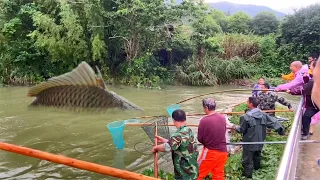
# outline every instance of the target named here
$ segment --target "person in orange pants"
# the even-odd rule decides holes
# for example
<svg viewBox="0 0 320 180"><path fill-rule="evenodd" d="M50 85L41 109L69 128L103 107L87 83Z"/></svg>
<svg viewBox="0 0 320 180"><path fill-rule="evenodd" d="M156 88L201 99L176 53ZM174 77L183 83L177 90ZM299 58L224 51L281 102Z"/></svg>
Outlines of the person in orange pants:
<svg viewBox="0 0 320 180"><path fill-rule="evenodd" d="M228 154L227 152L223 152L216 150L210 150L204 147L200 156L198 160L199 168L199 173L198 180L202 180L204 178L210 173L212 174L212 180L223 180L225 179L224 168L228 158Z"/></svg>
<svg viewBox="0 0 320 180"><path fill-rule="evenodd" d="M215 101L211 98L203 99L203 107L206 114L200 121L198 129L198 140L204 147L200 156L198 159L199 169L199 173L198 180L202 180L204 178L210 173L212 174L212 180L225 180L224 170L224 166L226 163L228 157L225 133L226 135L226 120L224 116L216 112L215 111L216 105Z"/></svg>

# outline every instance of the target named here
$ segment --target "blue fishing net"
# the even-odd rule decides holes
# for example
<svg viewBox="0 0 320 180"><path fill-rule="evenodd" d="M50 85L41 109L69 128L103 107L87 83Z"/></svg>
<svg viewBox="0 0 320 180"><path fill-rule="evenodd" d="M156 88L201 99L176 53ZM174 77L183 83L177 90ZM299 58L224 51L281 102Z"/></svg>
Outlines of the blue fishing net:
<svg viewBox="0 0 320 180"><path fill-rule="evenodd" d="M170 117L172 117L172 113L176 110L181 108L182 107L178 104L174 104L167 106L166 109Z"/></svg>
<svg viewBox="0 0 320 180"><path fill-rule="evenodd" d="M117 149L123 149L125 144L124 141L124 135L123 137L124 129L125 125L129 123L137 123L141 121L137 119L127 119L129 120L116 121L108 124L107 127L108 128L110 133L111 133L113 142Z"/></svg>

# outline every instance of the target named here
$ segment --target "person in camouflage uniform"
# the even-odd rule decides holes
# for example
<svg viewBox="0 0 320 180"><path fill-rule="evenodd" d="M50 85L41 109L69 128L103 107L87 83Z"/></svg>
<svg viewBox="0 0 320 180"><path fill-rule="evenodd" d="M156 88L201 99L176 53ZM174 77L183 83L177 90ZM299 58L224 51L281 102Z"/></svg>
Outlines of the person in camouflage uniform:
<svg viewBox="0 0 320 180"><path fill-rule="evenodd" d="M282 125L278 122L276 118L268 115L256 107L259 105L259 99L256 97L249 97L247 104L249 110L247 110L245 114L240 117L240 125L236 125L232 128L239 133L243 134L242 142L261 142L265 141L266 137L266 128L271 128L277 131L279 135L285 135L285 130ZM253 169L257 170L261 168L261 161L262 157L261 153L263 148L263 144L254 144L250 145L243 145L242 157L243 175L248 178L252 178Z"/></svg>
<svg viewBox="0 0 320 180"><path fill-rule="evenodd" d="M170 136L172 137L168 140L159 136L156 136L159 143L164 143L153 147L152 152L154 153L159 151L164 152L172 152L172 156L173 164L174 168L175 180L196 180L198 176L198 166L197 159L198 157L197 142L193 132L186 124L186 113L182 110L175 110L172 114L173 121L175 126L177 127L177 131Z"/></svg>
<svg viewBox="0 0 320 180"><path fill-rule="evenodd" d="M259 98L260 102L258 108L262 110L275 110L275 106L276 102L277 102L283 105L288 107L290 111L293 111L292 106L285 98L281 97L279 97L276 93L268 91L267 91L270 87L268 83L264 83L266 84L262 85L262 92L259 93L257 97ZM269 115L274 117L275 115L274 111L269 113L266 113Z"/></svg>

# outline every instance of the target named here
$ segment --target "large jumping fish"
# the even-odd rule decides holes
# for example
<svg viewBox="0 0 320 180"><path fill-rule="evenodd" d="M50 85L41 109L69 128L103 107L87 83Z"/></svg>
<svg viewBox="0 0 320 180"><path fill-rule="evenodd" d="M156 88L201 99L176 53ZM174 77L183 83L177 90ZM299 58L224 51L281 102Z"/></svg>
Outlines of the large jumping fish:
<svg viewBox="0 0 320 180"><path fill-rule="evenodd" d="M31 103L31 106L46 106L65 107L88 108L118 108L126 110L144 110L122 97L113 92L106 89L102 79L97 78L94 71L86 62L82 62L79 66L72 71L56 77L51 78L47 81L39 84L29 90L28 96L37 98Z"/></svg>

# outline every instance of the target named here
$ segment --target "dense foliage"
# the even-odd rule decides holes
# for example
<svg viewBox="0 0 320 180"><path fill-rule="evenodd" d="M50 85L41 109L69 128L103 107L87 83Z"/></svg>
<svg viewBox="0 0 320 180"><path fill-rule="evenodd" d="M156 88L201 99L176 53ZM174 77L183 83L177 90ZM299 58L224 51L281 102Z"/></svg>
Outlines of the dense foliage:
<svg viewBox="0 0 320 180"><path fill-rule="evenodd" d="M180 83L192 85L212 85L224 83L228 83L233 80L257 76L279 77L281 73L285 73L289 71L288 65L293 59L302 58L306 59L308 54L319 51L320 18L320 5L313 5L297 11L280 22L273 14L262 12L252 19L247 14L240 12L230 16L218 10L211 10L200 0L186 0L178 5L172 1L154 0L116 0L112 1L92 0L85 1L79 0L1 0L0 5L0 83L7 84L25 84L36 83L45 79L67 72L74 68L82 61L86 61L91 65L96 65L100 67L108 82L119 82L132 85L153 87L163 83Z"/></svg>

